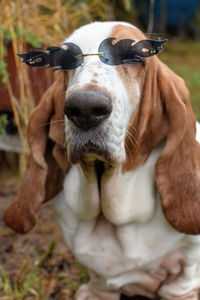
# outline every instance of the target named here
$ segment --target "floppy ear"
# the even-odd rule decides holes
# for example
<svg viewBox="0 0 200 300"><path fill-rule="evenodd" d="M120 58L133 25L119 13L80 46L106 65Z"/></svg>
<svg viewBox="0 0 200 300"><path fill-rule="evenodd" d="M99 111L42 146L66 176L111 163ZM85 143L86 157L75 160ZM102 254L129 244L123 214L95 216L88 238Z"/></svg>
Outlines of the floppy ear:
<svg viewBox="0 0 200 300"><path fill-rule="evenodd" d="M52 198L61 190L65 174L69 168L68 162L66 161L65 148L64 117L64 92L66 84L64 74L60 72L59 77L46 92L42 98L39 104L34 110L29 120L28 133L28 140L30 148L30 155L26 173L24 177L20 188L14 201L4 214L4 220L6 224L19 233L26 233L32 229L36 222L36 213L41 203Z"/></svg>
<svg viewBox="0 0 200 300"><path fill-rule="evenodd" d="M160 63L157 78L162 104L165 109L165 120L167 120L168 126L165 148L156 162L155 177L164 213L168 221L177 231L189 234L200 234L200 144L195 140L196 132L196 123L194 114L189 99L189 93L182 79L169 70L164 64Z"/></svg>
<svg viewBox="0 0 200 300"><path fill-rule="evenodd" d="M153 57L144 63L144 78L140 103L132 117L128 130L136 142L134 145L130 138L126 137L126 143L128 150L127 157L130 157L123 166L125 170L130 170L145 162L152 150L161 144L165 145L164 149L156 163L155 170L155 178L164 214L169 223L178 231L189 234L200 234L200 144L195 140L196 132L196 126L195 117L189 99L189 93L182 79L174 73L165 65L159 61L157 57Z"/></svg>

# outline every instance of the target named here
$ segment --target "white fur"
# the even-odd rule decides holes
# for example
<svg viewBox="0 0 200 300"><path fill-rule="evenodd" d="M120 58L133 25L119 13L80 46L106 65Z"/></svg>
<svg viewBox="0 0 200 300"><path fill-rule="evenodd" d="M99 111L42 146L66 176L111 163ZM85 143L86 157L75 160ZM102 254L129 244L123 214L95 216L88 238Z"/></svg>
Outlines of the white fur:
<svg viewBox="0 0 200 300"><path fill-rule="evenodd" d="M89 284L81 288L76 296L76 300L119 300L121 291L131 295L141 294L154 298L153 286L157 286L157 294L164 299L176 299L189 293L200 286L200 236L191 236L179 233L169 225L164 216L154 182L154 169L156 160L162 150L162 146L153 151L146 162L135 170L123 174L120 163L114 168L108 168L103 174L101 181L101 196L99 195L97 181L94 166L91 162L85 167L78 164L72 166L65 179L64 190L53 201L66 243L78 260L88 267L91 272L91 280ZM80 88L92 80L94 71L100 75L98 84L104 86L111 92L113 103L113 112L110 120L102 130L110 131L106 141L114 155L123 161L125 153L124 144L125 132L129 118L135 108L134 104L130 104L125 87L119 80L119 76L114 67L102 65L98 58L88 57L84 66L77 69L74 76L70 78L70 83L66 94L68 95L72 89ZM83 27L74 33L68 40L78 44L85 53L96 53L100 42L109 35L115 23L96 23ZM180 274L173 280L162 284L162 278L166 272ZM67 140L71 142L71 125L66 119L66 126ZM197 139L200 143L200 125L197 123ZM179 271L183 266L179 261L184 261L184 272ZM135 103L137 103L140 95L136 93ZM117 85L112 86L115 81ZM136 91L140 89L136 86ZM116 143L120 139L120 144Z"/></svg>

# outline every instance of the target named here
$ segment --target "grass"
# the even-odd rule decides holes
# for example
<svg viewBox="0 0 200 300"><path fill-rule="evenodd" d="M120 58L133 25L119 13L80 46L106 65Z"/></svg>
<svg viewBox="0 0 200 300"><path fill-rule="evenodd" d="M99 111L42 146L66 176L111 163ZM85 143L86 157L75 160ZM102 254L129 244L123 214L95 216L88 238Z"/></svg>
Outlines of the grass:
<svg viewBox="0 0 200 300"><path fill-rule="evenodd" d="M41 272L40 267L42 260L36 261L32 264L29 256L27 256L18 272L14 277L15 278L10 277L9 272L6 272L4 268L0 266L0 299L15 299L19 300L26 299L42 299L44 300L49 299L50 290L53 283L53 278L50 282Z"/></svg>
<svg viewBox="0 0 200 300"><path fill-rule="evenodd" d="M52 241L49 246L48 249L39 256L38 259L32 260L29 254L25 257L22 264L17 273L13 274L11 271L7 271L0 265L0 300L44 300L55 299L62 300L72 299L81 282L83 283L88 281L89 277L87 272L80 263L75 260L72 256L65 258L65 253L59 253L59 258L56 252L57 245L55 241Z"/></svg>
<svg viewBox="0 0 200 300"><path fill-rule="evenodd" d="M43 254L40 258L32 263L30 257L28 256L25 258L21 267L17 273L13 278L9 276L9 272L6 272L4 268L0 266L0 299L6 299L5 294L8 299L15 299L19 300L26 299L42 299L44 300L49 299L50 292L52 284L54 284L53 279L49 280L41 271L41 265L45 260L48 256L52 256L53 252L54 245L51 243L47 252Z"/></svg>
<svg viewBox="0 0 200 300"><path fill-rule="evenodd" d="M197 119L200 120L200 61L199 57L200 49L200 41L185 41L169 40L167 45L165 47L166 50L162 52L159 56L163 62L167 64L172 70L184 79L187 86L190 92L191 101L196 115Z"/></svg>

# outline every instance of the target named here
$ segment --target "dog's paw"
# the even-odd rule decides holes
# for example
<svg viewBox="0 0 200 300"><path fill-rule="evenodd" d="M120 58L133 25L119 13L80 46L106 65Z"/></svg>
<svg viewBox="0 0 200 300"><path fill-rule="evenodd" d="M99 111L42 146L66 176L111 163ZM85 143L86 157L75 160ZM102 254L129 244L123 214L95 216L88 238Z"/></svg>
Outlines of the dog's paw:
<svg viewBox="0 0 200 300"><path fill-rule="evenodd" d="M119 293L111 292L107 292L99 291L91 289L90 285L89 284L85 284L80 287L75 296L75 300L118 300L120 299L120 295Z"/></svg>

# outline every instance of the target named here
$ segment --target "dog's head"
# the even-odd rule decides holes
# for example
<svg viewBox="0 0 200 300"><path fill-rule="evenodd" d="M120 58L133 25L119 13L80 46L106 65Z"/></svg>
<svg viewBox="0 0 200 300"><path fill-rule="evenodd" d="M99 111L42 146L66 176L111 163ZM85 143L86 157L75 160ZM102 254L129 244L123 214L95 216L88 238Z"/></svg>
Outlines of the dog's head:
<svg viewBox="0 0 200 300"><path fill-rule="evenodd" d="M13 204L7 211L4 219L11 227L20 232L28 232L35 223L35 215L40 203L56 194L61 188L65 172L69 169L70 165L83 161L87 163L94 163L99 160L108 166L121 165L123 173L136 168L145 161L153 149L161 144L165 144L164 149L156 163L155 172L155 179L165 215L170 224L179 231L191 234L196 234L200 232L200 197L199 193L200 175L200 148L195 139L195 120L189 100L189 94L182 79L177 76L154 56L132 64L113 66L102 63L98 56L90 56L85 58L82 66L66 72L61 71L58 79L49 89L43 97L39 105L34 111L30 120L29 131L29 140L31 155L28 168L20 190ZM82 27L73 33L65 42L72 42L78 45L84 53L97 53L100 44L105 38L116 37L116 42L123 39L132 39L136 42L146 38L144 34L135 27L125 23L109 22L102 23L98 22ZM46 122L50 122L49 127L39 127ZM64 124L53 122L64 119ZM49 143L49 137L54 141Z"/></svg>
<svg viewBox="0 0 200 300"><path fill-rule="evenodd" d="M65 120L66 136L68 156L72 163L76 163L81 159L98 159L117 164L124 162L126 158L125 140L127 133L131 116L134 112L140 100L144 78L144 63L142 62L129 65L112 66L102 63L98 56L90 56L85 58L83 66L68 72L69 82L66 92L66 100L64 110L66 115ZM118 25L111 22L109 23L96 23L85 26L76 31L67 41L78 44L84 53L97 53L99 45L105 38L112 37L117 37L115 43L126 38L133 38L136 42L146 37L137 29L128 25ZM133 134L131 129L130 136ZM130 137L131 141L134 138Z"/></svg>

